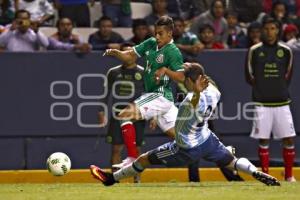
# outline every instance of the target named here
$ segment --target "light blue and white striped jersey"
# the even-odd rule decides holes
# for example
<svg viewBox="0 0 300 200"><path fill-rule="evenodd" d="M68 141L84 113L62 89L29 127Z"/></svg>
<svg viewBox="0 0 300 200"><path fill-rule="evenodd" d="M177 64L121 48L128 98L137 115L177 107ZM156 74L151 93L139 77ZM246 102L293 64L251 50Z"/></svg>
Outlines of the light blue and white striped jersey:
<svg viewBox="0 0 300 200"><path fill-rule="evenodd" d="M175 138L176 142L180 147L185 148L192 148L201 145L210 136L211 132L208 128L208 121L217 105L217 104L220 99L221 93L214 85L210 83L208 87L202 92L201 92L198 104L194 109L191 102L194 93L189 93L180 105L179 108L177 117L175 125L175 131L176 133Z"/></svg>

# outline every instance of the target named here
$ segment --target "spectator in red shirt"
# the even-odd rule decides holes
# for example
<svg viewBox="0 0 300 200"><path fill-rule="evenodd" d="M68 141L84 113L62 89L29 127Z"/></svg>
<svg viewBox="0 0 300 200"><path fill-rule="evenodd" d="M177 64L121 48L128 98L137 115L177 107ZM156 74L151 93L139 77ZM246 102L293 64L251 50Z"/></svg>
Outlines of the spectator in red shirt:
<svg viewBox="0 0 300 200"><path fill-rule="evenodd" d="M208 24L204 24L204 25L200 27L199 32L199 37L200 41L204 44L204 49L223 49L227 48L223 43L219 42L216 41L216 37L214 28L210 25Z"/></svg>

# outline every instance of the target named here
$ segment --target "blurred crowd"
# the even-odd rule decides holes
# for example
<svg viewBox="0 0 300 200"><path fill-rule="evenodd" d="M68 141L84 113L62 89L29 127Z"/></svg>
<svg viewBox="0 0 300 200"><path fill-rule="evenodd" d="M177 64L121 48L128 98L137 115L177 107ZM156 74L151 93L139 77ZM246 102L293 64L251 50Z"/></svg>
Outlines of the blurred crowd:
<svg viewBox="0 0 300 200"><path fill-rule="evenodd" d="M300 18L300 0L184 0L146 0L142 1L118 0L101 0L102 12L102 17L93 24L97 31L89 35L88 42L84 42L80 35L72 33L73 27L91 27L89 7L95 4L97 0L0 0L0 48L4 51L26 51L49 50L77 50L81 51L102 50L109 48L118 49L125 43L135 45L152 36L154 31L153 25L160 16L169 15L174 19L175 26L174 35L174 41L182 52L186 61L190 61L200 52L205 49L226 49L247 48L261 41L261 24L265 18L270 16L276 19L281 25L280 39L293 49L300 48L299 34ZM140 2L152 4L152 13L142 19L132 19L132 13L131 2ZM133 37L126 40L118 33L113 31L113 27L125 27L132 28ZM39 29L40 26L57 27L57 32L47 38ZM58 17L54 17L56 12Z"/></svg>

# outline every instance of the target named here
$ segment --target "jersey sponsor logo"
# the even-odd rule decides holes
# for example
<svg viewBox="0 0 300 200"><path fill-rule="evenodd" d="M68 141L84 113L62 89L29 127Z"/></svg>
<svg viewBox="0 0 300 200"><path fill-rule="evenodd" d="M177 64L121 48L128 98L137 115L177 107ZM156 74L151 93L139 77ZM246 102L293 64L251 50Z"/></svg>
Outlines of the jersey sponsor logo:
<svg viewBox="0 0 300 200"><path fill-rule="evenodd" d="M142 79L142 77L141 73L137 72L136 72L134 76L137 81L138 79L138 81Z"/></svg>
<svg viewBox="0 0 300 200"><path fill-rule="evenodd" d="M164 55L163 54L159 54L156 58L156 62L159 63L163 63L164 59Z"/></svg>
<svg viewBox="0 0 300 200"><path fill-rule="evenodd" d="M133 79L131 75L126 75L123 77L127 80L132 80Z"/></svg>
<svg viewBox="0 0 300 200"><path fill-rule="evenodd" d="M284 51L282 49L278 49L280 50L277 50L276 54L278 58L282 58L284 55Z"/></svg>

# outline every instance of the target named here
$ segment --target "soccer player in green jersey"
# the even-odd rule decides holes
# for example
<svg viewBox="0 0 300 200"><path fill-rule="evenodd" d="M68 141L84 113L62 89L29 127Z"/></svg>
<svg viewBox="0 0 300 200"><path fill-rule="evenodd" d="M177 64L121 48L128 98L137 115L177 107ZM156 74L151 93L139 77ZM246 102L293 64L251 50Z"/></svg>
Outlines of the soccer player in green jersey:
<svg viewBox="0 0 300 200"><path fill-rule="evenodd" d="M138 98L119 113L118 118L122 120L121 125L122 132L134 135L135 131L132 121L145 119L148 120L155 118L159 127L169 136L173 137L175 132L174 130L175 122L178 110L174 104L173 97L170 85L170 79L179 82L184 82L183 65L183 61L182 56L179 50L173 42L173 35L174 24L172 18L165 16L161 16L155 24L155 37L150 38L138 45L127 51L122 51L114 49L109 49L103 54L109 56L113 56L122 61L139 57L144 57L146 61L146 67L144 73L145 94ZM121 167L133 161L135 158L128 158L118 167Z"/></svg>

